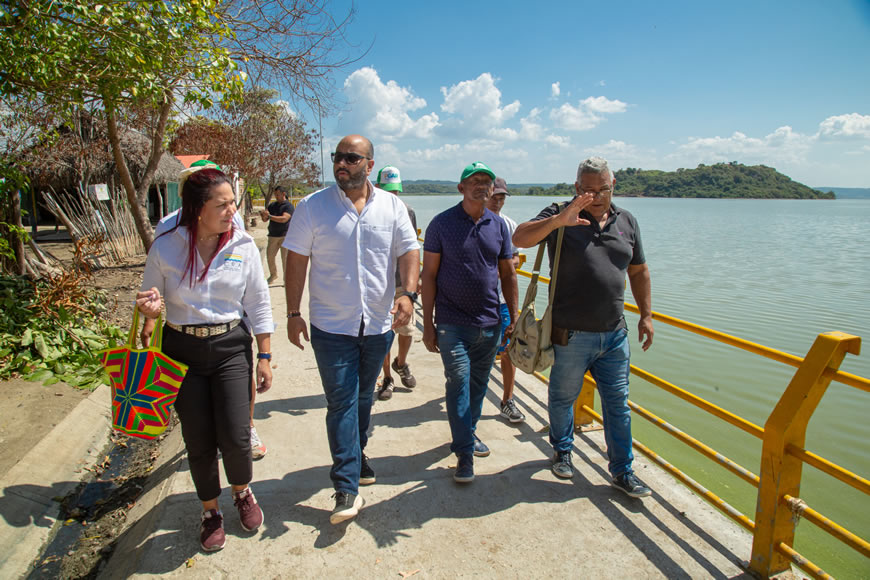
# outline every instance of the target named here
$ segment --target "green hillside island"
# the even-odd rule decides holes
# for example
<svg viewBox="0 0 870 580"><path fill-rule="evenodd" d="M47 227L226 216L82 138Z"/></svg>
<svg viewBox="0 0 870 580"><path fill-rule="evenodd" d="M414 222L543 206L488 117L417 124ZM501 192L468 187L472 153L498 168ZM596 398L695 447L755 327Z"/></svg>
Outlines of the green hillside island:
<svg viewBox="0 0 870 580"><path fill-rule="evenodd" d="M701 164L695 169L678 169L673 172L627 168L615 172L614 196L686 198L742 198L765 199L835 199L835 193L818 191L795 181L772 168L762 165L750 166L733 162L710 165ZM571 195L574 184L559 184L547 191L539 187L530 187L528 193L532 195Z"/></svg>
<svg viewBox="0 0 870 580"><path fill-rule="evenodd" d="M672 172L631 168L615 171L615 195L637 197L701 198L807 199L835 199L835 193L816 190L795 181L772 168L763 165L747 166L736 162L707 165L701 164L695 169L678 169ZM545 184L525 184L509 185L510 194L517 195L573 196L574 184L560 183L553 186ZM416 180L403 182L404 194L458 194L455 183L443 181Z"/></svg>

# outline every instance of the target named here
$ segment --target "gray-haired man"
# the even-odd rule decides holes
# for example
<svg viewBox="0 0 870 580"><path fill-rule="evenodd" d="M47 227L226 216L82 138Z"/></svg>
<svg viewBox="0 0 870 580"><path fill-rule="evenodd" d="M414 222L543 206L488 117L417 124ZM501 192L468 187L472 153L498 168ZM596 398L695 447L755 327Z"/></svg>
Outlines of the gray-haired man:
<svg viewBox="0 0 870 580"><path fill-rule="evenodd" d="M591 157L580 164L575 185L577 195L572 201L548 206L531 221L519 225L513 237L514 244L519 247L530 247L546 239L551 263L554 259L557 229L564 226L565 231L553 307L553 337L555 360L550 376L548 406L550 425L550 441L555 451L552 472L560 478L572 478L571 450L573 445L573 404L579 394L586 371L590 371L597 384L601 400L612 485L632 497L646 497L652 492L632 471L633 460L630 410L627 403L630 356L623 300L626 273L635 300L640 311L639 335L644 351L651 345L653 338L650 277L643 251L639 229L634 216L612 204L614 176L603 158Z"/></svg>

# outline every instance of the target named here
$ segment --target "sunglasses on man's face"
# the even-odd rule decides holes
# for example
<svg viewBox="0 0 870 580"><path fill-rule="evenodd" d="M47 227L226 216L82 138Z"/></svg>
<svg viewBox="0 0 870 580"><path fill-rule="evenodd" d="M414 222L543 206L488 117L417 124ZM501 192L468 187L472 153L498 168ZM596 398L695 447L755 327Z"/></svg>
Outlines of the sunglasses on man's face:
<svg viewBox="0 0 870 580"><path fill-rule="evenodd" d="M349 165L355 165L359 163L364 159L369 159L365 156L354 153L334 152L331 155L331 159L334 164L338 164L344 162Z"/></svg>

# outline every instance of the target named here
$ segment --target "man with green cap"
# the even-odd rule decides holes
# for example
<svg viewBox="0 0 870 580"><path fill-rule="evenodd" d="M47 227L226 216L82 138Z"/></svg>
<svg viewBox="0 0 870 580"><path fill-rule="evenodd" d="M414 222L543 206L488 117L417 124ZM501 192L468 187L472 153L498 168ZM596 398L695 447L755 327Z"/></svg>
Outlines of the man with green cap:
<svg viewBox="0 0 870 580"><path fill-rule="evenodd" d="M474 162L463 170L458 188L464 200L433 218L426 230L422 278L424 330L423 341L429 352L440 352L445 370L447 411L452 437L451 451L459 457L453 480L462 484L474 480L473 456L487 457L491 452L475 433L481 413L490 374L501 335L498 288L499 280L512 319L504 335L509 338L513 330L517 308L517 284L510 233L504 221L486 207L486 202L493 192L494 172L484 163Z"/></svg>
<svg viewBox="0 0 870 580"><path fill-rule="evenodd" d="M398 351L397 356L392 362L392 368L399 376L404 387L412 390L416 385L416 380L410 370L407 358L411 346L415 328L414 311L412 310L410 319L407 324L396 328L395 332L398 336ZM384 167L378 172L376 186L381 189L397 195L403 191L400 171L394 166L389 165ZM384 377L378 390L378 400L387 400L391 398L395 384L391 373L390 352L388 351L383 364ZM415 232L417 231L417 224L414 210L403 201L407 213ZM396 297L402 292L403 286L399 269L396 273Z"/></svg>

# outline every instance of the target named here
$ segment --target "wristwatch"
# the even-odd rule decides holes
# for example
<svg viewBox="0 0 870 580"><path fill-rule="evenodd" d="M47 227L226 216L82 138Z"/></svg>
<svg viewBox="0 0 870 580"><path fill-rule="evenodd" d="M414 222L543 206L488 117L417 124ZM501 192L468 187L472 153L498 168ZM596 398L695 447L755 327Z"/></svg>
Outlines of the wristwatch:
<svg viewBox="0 0 870 580"><path fill-rule="evenodd" d="M257 359L260 360L260 359L271 360L272 356L273 355L269 352L261 352L257 354Z"/></svg>
<svg viewBox="0 0 870 580"><path fill-rule="evenodd" d="M396 298L404 296L408 296L411 300L413 302L417 300L418 296L419 295L415 292L410 292L406 290L402 290L397 293L397 294Z"/></svg>

